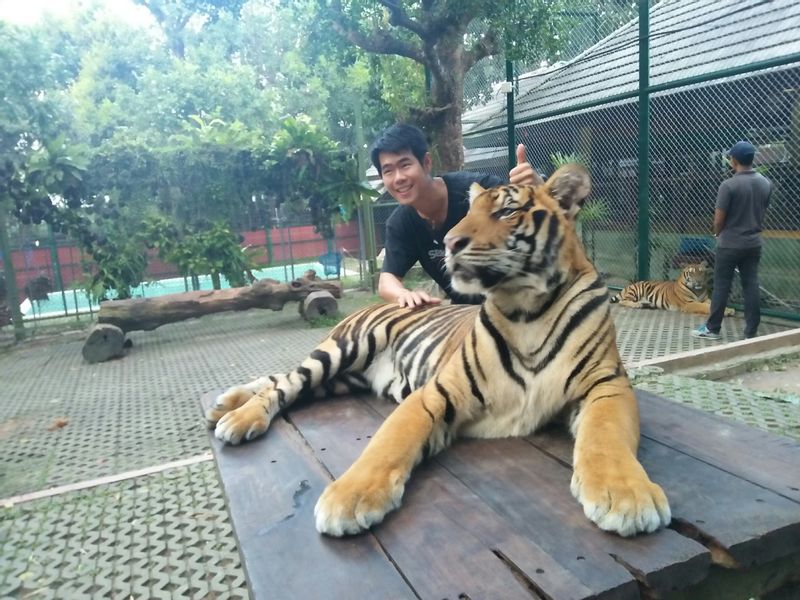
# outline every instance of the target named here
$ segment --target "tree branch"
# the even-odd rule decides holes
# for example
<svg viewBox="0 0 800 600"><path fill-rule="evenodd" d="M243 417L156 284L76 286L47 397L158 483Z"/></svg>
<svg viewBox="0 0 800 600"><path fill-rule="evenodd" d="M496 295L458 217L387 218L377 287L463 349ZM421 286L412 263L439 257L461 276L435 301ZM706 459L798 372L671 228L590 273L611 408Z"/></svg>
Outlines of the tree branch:
<svg viewBox="0 0 800 600"><path fill-rule="evenodd" d="M388 9L390 13L390 17L389 21L392 25L406 29L414 33L425 41L429 35L429 30L417 21L411 19L399 4L398 0L377 0L377 2Z"/></svg>
<svg viewBox="0 0 800 600"><path fill-rule="evenodd" d="M380 54L398 55L408 58L425 65L425 58L419 48L410 43L397 39L384 30L376 29L368 35L359 30L353 23L348 20L342 9L341 1L335 0L328 7L324 0L319 0L321 7L330 11L333 28L340 35L355 45L369 52Z"/></svg>
<svg viewBox="0 0 800 600"><path fill-rule="evenodd" d="M480 60L485 57L495 55L501 51L496 30L490 29L464 53L464 67L466 72Z"/></svg>

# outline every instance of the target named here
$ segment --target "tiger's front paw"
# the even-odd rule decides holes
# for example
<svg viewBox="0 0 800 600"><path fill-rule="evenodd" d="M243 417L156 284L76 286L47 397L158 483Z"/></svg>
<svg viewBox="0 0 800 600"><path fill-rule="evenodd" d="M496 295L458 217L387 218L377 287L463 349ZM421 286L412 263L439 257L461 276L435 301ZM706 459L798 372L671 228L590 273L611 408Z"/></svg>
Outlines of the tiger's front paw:
<svg viewBox="0 0 800 600"><path fill-rule="evenodd" d="M327 486L315 507L316 527L319 532L338 537L345 535L358 533L369 528L374 524L380 523L388 512L400 506L407 476L397 469L391 470L384 473L372 472L359 473L352 468L340 478Z"/></svg>
<svg viewBox="0 0 800 600"><path fill-rule="evenodd" d="M271 419L264 405L259 402L251 401L223 415L216 424L215 437L227 443L236 445L242 441L248 441L264 433L269 426Z"/></svg>
<svg viewBox="0 0 800 600"><path fill-rule="evenodd" d="M225 392L217 397L211 407L207 409L205 416L209 428L214 428L223 416L235 409L245 404L249 399L253 397L254 393L243 386L233 386Z"/></svg>
<svg viewBox="0 0 800 600"><path fill-rule="evenodd" d="M661 526L666 526L672 520L668 501L661 487L651 482L641 466L636 461L635 466L606 469L576 468L573 474L571 485L572 494L582 505L586 516L603 530L615 532L625 537L644 532L653 532Z"/></svg>
<svg viewBox="0 0 800 600"><path fill-rule="evenodd" d="M727 306L724 310L724 315L727 316L734 316L736 312L735 309L728 307Z"/></svg>

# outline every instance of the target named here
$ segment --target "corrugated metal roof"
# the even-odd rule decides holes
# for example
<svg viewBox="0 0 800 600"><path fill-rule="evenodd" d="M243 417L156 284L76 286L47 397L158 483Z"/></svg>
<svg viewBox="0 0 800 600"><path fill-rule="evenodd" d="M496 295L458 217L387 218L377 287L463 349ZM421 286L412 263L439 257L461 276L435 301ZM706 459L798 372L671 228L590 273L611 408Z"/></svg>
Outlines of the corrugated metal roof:
<svg viewBox="0 0 800 600"><path fill-rule="evenodd" d="M800 52L800 0L665 0L650 8L650 84L656 85ZM530 80L531 84L523 87L515 102L516 119L525 119L547 111L563 109L638 89L638 19L634 19L566 64L550 68L547 72L521 76L521 83ZM469 124L465 131L503 125L505 121L505 97L464 114L464 121Z"/></svg>

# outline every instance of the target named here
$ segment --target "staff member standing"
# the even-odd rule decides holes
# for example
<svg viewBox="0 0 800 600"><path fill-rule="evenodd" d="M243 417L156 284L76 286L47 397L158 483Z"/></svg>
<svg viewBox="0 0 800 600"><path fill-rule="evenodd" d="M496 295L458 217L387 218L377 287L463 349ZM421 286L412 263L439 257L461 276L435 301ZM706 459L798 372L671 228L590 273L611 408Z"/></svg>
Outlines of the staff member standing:
<svg viewBox="0 0 800 600"><path fill-rule="evenodd" d="M714 270L714 283L709 317L705 323L691 333L695 337L718 340L725 307L729 296L735 271L738 267L744 298L745 327L744 338L755 338L760 321L760 302L758 268L761 256L763 223L773 189L772 181L752 169L756 148L749 141L738 141L727 154L735 174L720 185L715 208L713 230L718 239Z"/></svg>

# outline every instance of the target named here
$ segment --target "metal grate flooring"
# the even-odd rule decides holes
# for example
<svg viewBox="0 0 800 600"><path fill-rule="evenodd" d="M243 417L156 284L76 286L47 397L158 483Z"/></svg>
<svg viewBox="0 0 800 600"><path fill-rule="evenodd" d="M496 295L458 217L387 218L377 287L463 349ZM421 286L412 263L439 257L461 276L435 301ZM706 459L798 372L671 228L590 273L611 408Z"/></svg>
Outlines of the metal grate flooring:
<svg viewBox="0 0 800 600"><path fill-rule="evenodd" d="M245 599L249 597L238 553L213 462L205 462L186 467L86 490L21 504L0 512L0 597L62 600L152 598Z"/></svg>
<svg viewBox="0 0 800 600"><path fill-rule="evenodd" d="M690 332L706 322L704 316L668 311L632 309L614 305L611 310L616 325L618 346L624 362L629 363L668 356L677 353L740 340L743 338L744 321L741 314L723 319L720 341L693 338ZM762 319L758 334L764 335L784 330L799 325L770 319Z"/></svg>
<svg viewBox="0 0 800 600"><path fill-rule="evenodd" d="M759 392L737 384L671 375L657 375L635 380L635 386L678 402L715 414L731 418L779 435L800 439L800 406L786 400L779 394L768 394Z"/></svg>

